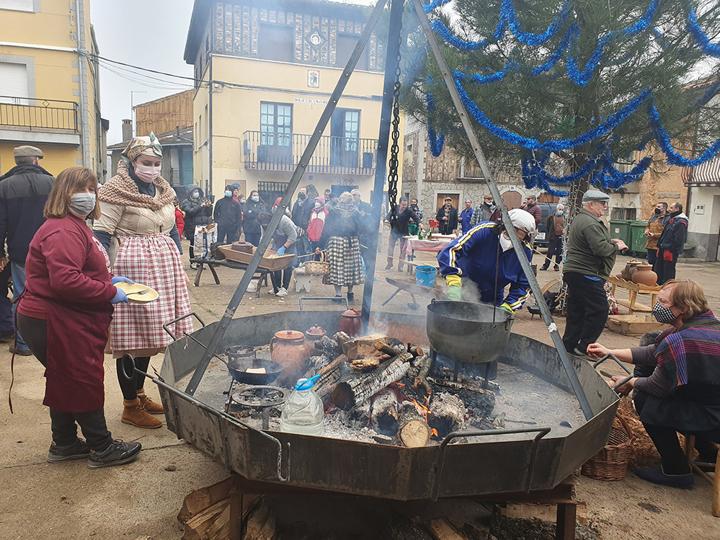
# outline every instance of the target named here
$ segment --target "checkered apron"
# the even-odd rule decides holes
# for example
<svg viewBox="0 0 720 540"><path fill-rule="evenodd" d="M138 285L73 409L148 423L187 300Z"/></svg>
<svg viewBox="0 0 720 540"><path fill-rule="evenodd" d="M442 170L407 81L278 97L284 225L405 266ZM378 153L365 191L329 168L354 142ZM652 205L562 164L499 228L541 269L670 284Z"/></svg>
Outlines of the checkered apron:
<svg viewBox="0 0 720 540"><path fill-rule="evenodd" d="M116 304L110 331L112 351L128 351L165 348L172 340L161 325L191 312L190 302L184 272L175 243L168 235L158 234L139 236L122 236L115 261L114 275L127 277L136 282L145 284L159 292L159 299L146 304L136 303ZM192 333L192 319L188 318L168 327L175 336L182 336L183 332Z"/></svg>
<svg viewBox="0 0 720 540"><path fill-rule="evenodd" d="M341 237L333 236L328 240L327 251L327 258L330 268L327 281L330 284L338 286L348 286L363 283L364 277L360 255L360 247L358 237Z"/></svg>

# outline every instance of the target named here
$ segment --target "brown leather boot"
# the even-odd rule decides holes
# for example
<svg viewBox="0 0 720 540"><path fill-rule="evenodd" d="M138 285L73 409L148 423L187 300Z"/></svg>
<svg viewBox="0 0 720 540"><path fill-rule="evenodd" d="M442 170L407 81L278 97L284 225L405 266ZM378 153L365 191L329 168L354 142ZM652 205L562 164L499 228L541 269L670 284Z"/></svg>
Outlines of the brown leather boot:
<svg viewBox="0 0 720 540"><path fill-rule="evenodd" d="M140 400L137 398L133 400L124 400L124 408L121 421L124 423L132 425L137 427L149 429L156 429L162 427L162 422L154 417L144 410Z"/></svg>
<svg viewBox="0 0 720 540"><path fill-rule="evenodd" d="M162 404L153 401L150 397L146 395L144 389L142 388L137 391L137 396L144 410L151 414L164 414L164 408Z"/></svg>

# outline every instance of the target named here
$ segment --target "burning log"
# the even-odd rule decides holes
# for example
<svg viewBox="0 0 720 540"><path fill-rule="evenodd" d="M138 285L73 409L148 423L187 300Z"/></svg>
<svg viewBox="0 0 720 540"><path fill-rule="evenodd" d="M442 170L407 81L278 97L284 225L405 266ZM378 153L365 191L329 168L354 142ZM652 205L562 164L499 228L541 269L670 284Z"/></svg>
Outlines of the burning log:
<svg viewBox="0 0 720 540"><path fill-rule="evenodd" d="M461 429L465 426L465 420L467 413L466 406L460 398L454 395L444 392L435 394L432 402L432 406L428 418L428 423L431 428L435 429L439 438L443 438L452 432Z"/></svg>
<svg viewBox="0 0 720 540"><path fill-rule="evenodd" d="M369 373L356 376L350 380L341 382L336 385L332 393L332 402L341 409L350 410L354 405L362 404L390 384L399 380L405 376L410 366L408 361L412 360L412 354L404 353L397 356L388 364Z"/></svg>
<svg viewBox="0 0 720 540"><path fill-rule="evenodd" d="M426 353L423 348L419 346L415 346L411 345L408 349L408 353L409 351L416 358L425 356L427 354Z"/></svg>
<svg viewBox="0 0 720 540"><path fill-rule="evenodd" d="M399 412L397 437L400 443L404 446L410 448L424 447L429 443L432 433L431 429L423 415L419 412L416 404L412 402L404 402L401 407Z"/></svg>
<svg viewBox="0 0 720 540"><path fill-rule="evenodd" d="M381 355L371 356L369 357L352 360L350 364L353 369L361 371L372 369L379 367L382 362L390 359L391 355L383 354Z"/></svg>
<svg viewBox="0 0 720 540"><path fill-rule="evenodd" d="M341 354L333 361L318 371L320 378L315 386L315 390L318 396L323 399L331 393L336 384L340 380L342 373L341 366L347 362L347 357Z"/></svg>
<svg viewBox="0 0 720 540"><path fill-rule="evenodd" d="M444 380L437 380L429 378L432 383L438 386L444 387L456 392L462 401L469 406L481 417L489 416L493 411L495 404L495 394L490 390L482 389L482 383L475 383L472 381L465 381L462 383Z"/></svg>
<svg viewBox="0 0 720 540"><path fill-rule="evenodd" d="M378 334L373 334L367 336L357 337L342 344L343 353L351 360L365 357L372 356L376 353L375 342L379 340L384 340L385 336ZM393 357L399 353L394 350L390 350L389 354Z"/></svg>
<svg viewBox="0 0 720 540"><path fill-rule="evenodd" d="M370 411L370 418L372 427L377 431L386 435L395 435L399 427L399 401L396 392L389 388L386 388L375 395L372 404Z"/></svg>
<svg viewBox="0 0 720 540"><path fill-rule="evenodd" d="M432 366L432 358L427 355L416 358L415 365L417 369L417 374L414 375L413 380L413 388L417 390L422 387L427 398L433 394L433 389L427 378L428 375Z"/></svg>

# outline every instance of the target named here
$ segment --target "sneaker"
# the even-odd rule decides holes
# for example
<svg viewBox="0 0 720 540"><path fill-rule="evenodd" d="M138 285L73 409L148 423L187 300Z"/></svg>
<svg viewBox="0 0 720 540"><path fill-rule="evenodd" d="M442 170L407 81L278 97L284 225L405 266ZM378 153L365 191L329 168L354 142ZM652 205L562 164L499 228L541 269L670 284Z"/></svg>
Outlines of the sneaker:
<svg viewBox="0 0 720 540"><path fill-rule="evenodd" d="M583 357L587 357L587 356L586 352L581 351L579 348L575 347L572 354L573 354L576 356Z"/></svg>
<svg viewBox="0 0 720 540"><path fill-rule="evenodd" d="M633 469L634 474L640 478L649 482L660 485L683 489L691 489L694 484L694 478L691 472L683 474L666 474L661 468L649 467L642 467Z"/></svg>
<svg viewBox="0 0 720 540"><path fill-rule="evenodd" d="M27 347L16 347L14 343L9 346L9 352L21 356L32 356L33 354L29 348Z"/></svg>
<svg viewBox="0 0 720 540"><path fill-rule="evenodd" d="M288 291L283 287L280 287L276 294L277 297L285 297L288 295Z"/></svg>
<svg viewBox="0 0 720 540"><path fill-rule="evenodd" d="M88 461L88 468L99 468L124 464L134 461L137 457L141 449L141 444L136 442L126 442L119 440L114 440L104 451L91 451Z"/></svg>
<svg viewBox="0 0 720 540"><path fill-rule="evenodd" d="M85 441L78 438L74 443L64 446L60 446L53 442L52 442L48 452L47 463L54 463L64 461L82 459L90 456L90 449Z"/></svg>

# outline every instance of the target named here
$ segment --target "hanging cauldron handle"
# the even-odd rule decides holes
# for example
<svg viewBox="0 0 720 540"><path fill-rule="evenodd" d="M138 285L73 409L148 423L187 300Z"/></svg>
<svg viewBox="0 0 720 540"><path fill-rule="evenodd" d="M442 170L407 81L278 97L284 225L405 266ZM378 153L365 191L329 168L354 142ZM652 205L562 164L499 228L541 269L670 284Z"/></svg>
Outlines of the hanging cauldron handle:
<svg viewBox="0 0 720 540"><path fill-rule="evenodd" d="M526 478L525 486L524 490L526 493L530 491L537 454L538 442L552 430L548 427L538 427L536 428L523 428L507 430L467 430L452 432L446 436L440 446L440 451L437 459L433 467L433 482L431 494L433 500L437 501L439 497L441 484L441 480L445 465L445 457L446 449L450 442L455 439L461 437L470 437L494 435L505 435L529 433L537 433L537 435L533 438Z"/></svg>
<svg viewBox="0 0 720 540"><path fill-rule="evenodd" d="M593 368L596 369L603 363L609 359L613 360L617 365L629 375L631 374L630 370L614 355L611 353L609 353L603 357L592 364Z"/></svg>
<svg viewBox="0 0 720 540"><path fill-rule="evenodd" d="M194 311L190 313L185 315L177 318L166 323L161 326L167 334L174 340L172 341L177 341L179 338L170 331L169 327L187 318L192 317L196 318L203 328L206 326L204 322ZM189 336L186 332L184 336Z"/></svg>

